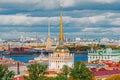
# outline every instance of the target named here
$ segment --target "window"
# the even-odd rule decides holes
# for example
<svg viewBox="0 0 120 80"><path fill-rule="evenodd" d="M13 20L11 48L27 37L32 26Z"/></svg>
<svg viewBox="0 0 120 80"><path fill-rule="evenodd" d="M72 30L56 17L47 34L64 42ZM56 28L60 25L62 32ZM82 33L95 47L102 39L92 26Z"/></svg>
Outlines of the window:
<svg viewBox="0 0 120 80"><path fill-rule="evenodd" d="M89 57L90 59L92 58L90 57Z"/></svg>

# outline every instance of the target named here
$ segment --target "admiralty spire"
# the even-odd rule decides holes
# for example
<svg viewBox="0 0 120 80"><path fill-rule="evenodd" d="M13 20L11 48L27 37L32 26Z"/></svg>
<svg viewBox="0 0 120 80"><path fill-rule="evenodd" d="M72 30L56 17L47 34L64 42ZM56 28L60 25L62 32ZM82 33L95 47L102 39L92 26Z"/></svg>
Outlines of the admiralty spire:
<svg viewBox="0 0 120 80"><path fill-rule="evenodd" d="M59 45L57 46L53 52L54 53L50 53L49 56L49 70L56 70L57 72L61 72L60 71L64 65L68 65L67 66L72 68L74 63L74 54L70 53L69 49L68 48L64 46L64 37L63 30L62 15L62 5L60 5L60 26L59 41Z"/></svg>
<svg viewBox="0 0 120 80"><path fill-rule="evenodd" d="M63 26L62 13L62 5L60 3L60 26L59 39L59 43L63 43L64 41L64 32L63 34L64 30L63 32Z"/></svg>

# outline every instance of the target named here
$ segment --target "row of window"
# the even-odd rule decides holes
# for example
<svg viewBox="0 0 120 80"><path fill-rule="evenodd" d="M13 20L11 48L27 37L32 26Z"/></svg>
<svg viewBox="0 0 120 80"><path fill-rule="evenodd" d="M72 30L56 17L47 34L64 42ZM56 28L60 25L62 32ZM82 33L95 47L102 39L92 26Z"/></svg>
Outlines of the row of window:
<svg viewBox="0 0 120 80"><path fill-rule="evenodd" d="M111 56L89 56L90 59L107 59L111 58Z"/></svg>
<svg viewBox="0 0 120 80"><path fill-rule="evenodd" d="M65 62L63 63L72 62L74 61L50 61L50 63L53 62L60 63L62 63Z"/></svg>
<svg viewBox="0 0 120 80"><path fill-rule="evenodd" d="M65 57L74 56L72 54L66 55L63 56L58 54L59 55L49 55L52 57Z"/></svg>

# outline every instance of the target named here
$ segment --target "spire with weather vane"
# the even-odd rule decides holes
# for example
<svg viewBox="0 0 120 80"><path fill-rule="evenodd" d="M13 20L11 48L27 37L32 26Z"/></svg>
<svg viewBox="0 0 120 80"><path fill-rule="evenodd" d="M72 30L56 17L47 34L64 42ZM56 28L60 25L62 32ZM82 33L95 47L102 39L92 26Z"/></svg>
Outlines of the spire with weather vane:
<svg viewBox="0 0 120 80"><path fill-rule="evenodd" d="M64 32L63 34L64 30L63 32L63 26L62 13L62 3L60 3L60 27L59 38L59 42L60 44L64 42Z"/></svg>

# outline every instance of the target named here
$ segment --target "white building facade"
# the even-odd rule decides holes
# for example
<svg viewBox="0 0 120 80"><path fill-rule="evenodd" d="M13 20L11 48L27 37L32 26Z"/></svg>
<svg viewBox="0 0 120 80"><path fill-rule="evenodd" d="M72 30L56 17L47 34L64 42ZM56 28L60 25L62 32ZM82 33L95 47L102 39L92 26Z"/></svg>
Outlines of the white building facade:
<svg viewBox="0 0 120 80"><path fill-rule="evenodd" d="M70 67L73 67L74 61L74 54L70 53L68 49L64 47L57 47L54 52L54 53L49 55L49 69L58 70L62 69L63 65L66 65Z"/></svg>
<svg viewBox="0 0 120 80"><path fill-rule="evenodd" d="M110 48L108 48L104 50L90 51L88 51L88 62L90 62L96 60L111 60L116 62L120 61L120 50L113 50Z"/></svg>

